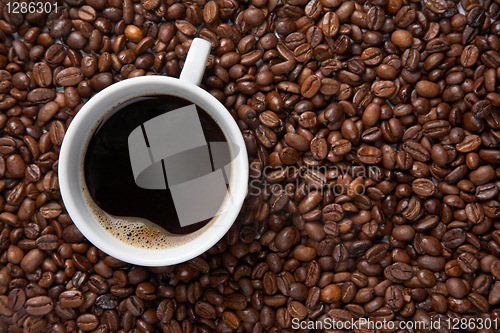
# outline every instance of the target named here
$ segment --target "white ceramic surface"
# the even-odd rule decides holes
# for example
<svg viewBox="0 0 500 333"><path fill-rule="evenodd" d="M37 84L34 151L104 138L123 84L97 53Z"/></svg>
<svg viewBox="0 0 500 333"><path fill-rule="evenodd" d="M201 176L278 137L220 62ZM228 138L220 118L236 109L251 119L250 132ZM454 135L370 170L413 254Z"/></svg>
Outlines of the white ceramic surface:
<svg viewBox="0 0 500 333"><path fill-rule="evenodd" d="M195 39L189 51L184 68L179 79L162 76L146 76L129 79L113 84L97 94L86 103L74 118L64 138L59 157L59 181L61 194L66 208L74 223L87 239L104 252L123 261L144 266L158 266L171 265L187 261L206 251L221 239L234 222L244 201L248 184L248 163L246 147L237 124L223 105L209 93L197 86L201 82L211 44L201 39ZM229 195L234 208L222 213L201 230L200 234L184 244L169 248L154 250L141 248L124 243L108 233L96 219L86 200L83 164L87 145L93 133L102 121L112 115L112 110L117 106L133 98L156 94L166 94L181 97L198 105L208 112L220 126L229 141L240 147L239 154L233 160Z"/></svg>

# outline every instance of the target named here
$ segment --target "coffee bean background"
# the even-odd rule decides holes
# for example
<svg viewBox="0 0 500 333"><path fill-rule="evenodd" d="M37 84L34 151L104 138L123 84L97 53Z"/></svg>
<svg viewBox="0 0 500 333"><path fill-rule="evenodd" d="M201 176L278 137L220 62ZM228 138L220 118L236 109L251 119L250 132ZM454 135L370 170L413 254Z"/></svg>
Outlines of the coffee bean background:
<svg viewBox="0 0 500 333"><path fill-rule="evenodd" d="M423 1L393 0L344 1L338 0L58 0L57 14L9 14L3 1L0 6L0 332L142 332L293 332L291 319L312 320L367 318L374 320L444 322L449 318L500 320L500 88L500 2L496 0L427 0ZM213 47L202 86L224 104L241 129L249 153L250 171L249 195L235 225L217 245L191 261L171 267L149 268L132 266L106 255L86 240L71 221L61 201L57 174L59 148L75 114L92 95L117 81L144 75L179 76L193 37L208 39ZM455 332L494 332L470 327Z"/></svg>

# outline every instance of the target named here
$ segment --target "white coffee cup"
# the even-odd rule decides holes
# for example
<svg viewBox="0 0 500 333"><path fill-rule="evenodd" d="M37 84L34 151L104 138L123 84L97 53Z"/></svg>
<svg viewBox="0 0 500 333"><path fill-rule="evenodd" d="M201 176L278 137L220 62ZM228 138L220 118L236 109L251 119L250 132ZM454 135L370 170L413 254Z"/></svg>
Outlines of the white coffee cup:
<svg viewBox="0 0 500 333"><path fill-rule="evenodd" d="M60 151L58 171L61 196L67 211L74 223L86 238L105 253L126 262L144 266L160 266L171 265L187 261L203 253L219 241L229 229L237 217L247 193L248 179L248 160L244 140L236 123L225 107L213 96L198 86L201 82L211 48L211 43L197 37L191 44L181 75L179 79L163 76L146 76L123 80L108 87L94 96L82 107L69 126ZM99 209L90 196L86 185L83 168L87 146L92 136L101 123L112 115L117 107L132 99L143 96L156 95L175 95L192 102L206 111L219 125L227 140L240 149L238 153L232 151L231 176L229 183L229 190L223 205L231 204L231 209L226 209L198 231L185 235L175 235L167 236L168 244L156 248L141 247L122 241L106 230L102 219L109 216Z"/></svg>

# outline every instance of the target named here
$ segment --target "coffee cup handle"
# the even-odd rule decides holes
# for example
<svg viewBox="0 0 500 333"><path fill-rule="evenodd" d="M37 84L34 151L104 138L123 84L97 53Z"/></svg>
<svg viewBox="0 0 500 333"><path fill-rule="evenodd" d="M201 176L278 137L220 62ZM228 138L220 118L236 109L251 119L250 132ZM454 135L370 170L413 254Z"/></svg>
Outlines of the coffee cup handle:
<svg viewBox="0 0 500 333"><path fill-rule="evenodd" d="M207 61L211 51L211 43L203 39L199 38L195 38L192 42L190 47L181 73L179 79L193 84L199 86L202 80L206 67Z"/></svg>

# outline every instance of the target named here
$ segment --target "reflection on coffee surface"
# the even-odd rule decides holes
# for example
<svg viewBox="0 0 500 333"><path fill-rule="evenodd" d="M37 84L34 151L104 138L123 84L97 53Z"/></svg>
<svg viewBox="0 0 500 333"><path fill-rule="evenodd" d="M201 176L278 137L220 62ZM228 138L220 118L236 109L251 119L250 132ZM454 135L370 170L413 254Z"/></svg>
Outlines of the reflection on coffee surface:
<svg viewBox="0 0 500 333"><path fill-rule="evenodd" d="M199 107L184 99L164 95L137 98L125 103L97 129L90 141L86 155L84 167L85 180L91 196L97 205L105 212L116 217L134 217L146 219L173 234L187 234L198 230L204 226L218 213L227 193L230 176L230 156L228 143L221 129L211 116Z"/></svg>

